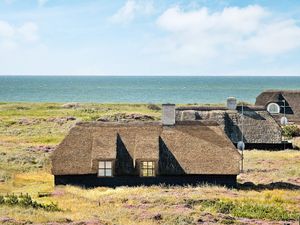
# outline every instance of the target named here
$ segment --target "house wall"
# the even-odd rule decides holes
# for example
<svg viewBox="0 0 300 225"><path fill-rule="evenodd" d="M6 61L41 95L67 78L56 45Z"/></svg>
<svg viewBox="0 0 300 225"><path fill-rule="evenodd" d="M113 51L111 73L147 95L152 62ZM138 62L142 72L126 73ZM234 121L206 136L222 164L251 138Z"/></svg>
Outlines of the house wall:
<svg viewBox="0 0 300 225"><path fill-rule="evenodd" d="M287 143L273 144L257 143L245 143L245 149L250 149L265 150L267 149L273 151L279 151L287 149L293 149L293 147L292 143ZM236 143L235 145L237 145Z"/></svg>
<svg viewBox="0 0 300 225"><path fill-rule="evenodd" d="M100 186L112 187L123 186L135 186L144 185L146 186L163 184L168 185L196 185L206 183L210 184L225 185L229 187L236 187L237 183L236 179L237 175L193 175L171 176L143 177L135 176L129 176L107 177L100 178L95 174L89 174L87 175L55 175L55 185L74 185L83 187L88 188Z"/></svg>

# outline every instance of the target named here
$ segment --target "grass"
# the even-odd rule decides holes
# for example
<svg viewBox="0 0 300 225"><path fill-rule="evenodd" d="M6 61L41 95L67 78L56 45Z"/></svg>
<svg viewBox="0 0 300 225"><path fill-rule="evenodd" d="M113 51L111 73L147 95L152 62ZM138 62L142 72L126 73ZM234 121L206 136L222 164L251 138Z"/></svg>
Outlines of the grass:
<svg viewBox="0 0 300 225"><path fill-rule="evenodd" d="M286 182L299 185L300 183L300 151L290 150L284 151L278 151L274 152L270 151L252 151L246 152L245 157L245 172L239 176L239 182L245 182L250 181L256 183L261 183L265 184L273 182Z"/></svg>
<svg viewBox="0 0 300 225"><path fill-rule="evenodd" d="M75 108L64 108L58 103L0 103L0 195L28 193L34 201L46 205L55 203L61 211L47 211L39 208L0 204L0 219L8 217L13 219L14 223L21 221L29 223L42 223L53 222L64 223L72 221L98 222L104 224L197 224L202 221L211 223L236 224L243 224L255 223L261 220L265 223L273 224L277 221L296 221L300 213L300 190L287 188L268 189L270 183L283 183L300 187L300 152L293 150L273 152L263 151L245 151L245 172L238 176L239 183L251 182L255 185L264 185L263 188L241 189L230 189L223 187L205 185L194 187L168 187L164 186L104 188L84 189L72 186L53 187L53 177L50 172L49 152L41 151L40 147L55 147L63 138L71 127L78 121L89 121L104 115L119 113L138 113L150 115L158 119L160 118L160 108L150 104L81 104ZM39 197L39 192L51 192L51 196ZM75 121L66 121L69 116L76 117Z"/></svg>
<svg viewBox="0 0 300 225"><path fill-rule="evenodd" d="M211 200L203 201L202 207L206 208L210 208L219 213L227 214L231 214L237 217L243 217L253 219L270 219L282 221L293 220L298 220L299 214L296 210L292 211L287 210L282 206L283 200L279 202L275 201L269 201L255 202L251 199L247 199L237 200L233 201L229 199L224 199L222 200Z"/></svg>

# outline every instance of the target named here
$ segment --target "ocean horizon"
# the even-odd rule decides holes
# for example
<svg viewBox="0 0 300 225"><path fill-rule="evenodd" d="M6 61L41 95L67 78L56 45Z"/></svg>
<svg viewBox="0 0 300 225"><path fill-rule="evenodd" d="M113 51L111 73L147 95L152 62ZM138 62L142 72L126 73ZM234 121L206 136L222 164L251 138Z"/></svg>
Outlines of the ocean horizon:
<svg viewBox="0 0 300 225"><path fill-rule="evenodd" d="M81 76L0 76L0 102L84 102L107 103L210 103L224 103L227 97L232 96L236 97L240 101L254 103L257 95L264 90L271 89L281 89L292 90L300 88L300 76Z"/></svg>

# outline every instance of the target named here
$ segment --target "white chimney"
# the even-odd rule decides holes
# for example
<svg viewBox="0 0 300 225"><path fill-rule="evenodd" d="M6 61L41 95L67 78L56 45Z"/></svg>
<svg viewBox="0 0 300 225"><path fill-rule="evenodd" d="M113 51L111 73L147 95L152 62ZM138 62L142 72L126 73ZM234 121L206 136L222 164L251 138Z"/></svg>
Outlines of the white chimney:
<svg viewBox="0 0 300 225"><path fill-rule="evenodd" d="M170 125L175 125L175 104L162 104L162 123L163 125L167 125L172 126Z"/></svg>
<svg viewBox="0 0 300 225"><path fill-rule="evenodd" d="M237 99L234 97L228 97L227 100L227 108L230 110L236 110L237 106Z"/></svg>

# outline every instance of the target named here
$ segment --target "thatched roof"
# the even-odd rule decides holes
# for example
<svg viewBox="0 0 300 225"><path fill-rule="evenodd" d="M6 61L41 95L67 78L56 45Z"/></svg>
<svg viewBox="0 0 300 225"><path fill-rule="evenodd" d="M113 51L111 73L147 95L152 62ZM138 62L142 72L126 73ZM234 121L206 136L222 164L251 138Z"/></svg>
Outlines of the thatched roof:
<svg viewBox="0 0 300 225"><path fill-rule="evenodd" d="M232 142L236 143L242 140L242 129L243 131L243 142L248 143L279 144L282 140L281 132L281 128L271 115L261 106L244 106L244 121L242 121L242 107L238 105L237 110L229 110L223 107L180 107L176 108L176 121L214 121L218 122Z"/></svg>
<svg viewBox="0 0 300 225"><path fill-rule="evenodd" d="M286 113L288 118L293 121L296 121L300 122L300 90L268 90L263 92L258 96L257 96L255 105L257 105L267 107L268 104L272 102L279 104L281 107L281 114L283 114L284 113L283 106L284 105L283 100L287 101L286 102Z"/></svg>
<svg viewBox="0 0 300 225"><path fill-rule="evenodd" d="M125 174L130 175L136 174L136 164L139 160L148 159L158 161L160 166L159 175L198 174L239 174L239 167L240 155L233 145L219 126L214 122L183 122L179 123L174 126L164 126L158 122L137 122L127 123L96 122L84 123L80 123L71 129L69 133L53 153L52 158L52 174L57 175L86 174L97 174L97 161L103 159L114 159L119 162L123 162L117 170L117 175ZM128 166L123 164L128 162Z"/></svg>

